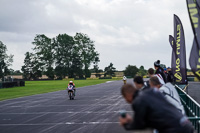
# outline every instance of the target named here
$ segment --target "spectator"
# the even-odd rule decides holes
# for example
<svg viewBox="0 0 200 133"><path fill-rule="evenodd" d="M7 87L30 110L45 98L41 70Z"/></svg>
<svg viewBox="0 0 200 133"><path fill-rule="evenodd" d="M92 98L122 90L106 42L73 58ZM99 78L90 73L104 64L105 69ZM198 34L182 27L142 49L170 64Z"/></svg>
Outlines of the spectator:
<svg viewBox="0 0 200 133"><path fill-rule="evenodd" d="M166 79L166 83L167 81L167 68L164 68L164 72Z"/></svg>
<svg viewBox="0 0 200 133"><path fill-rule="evenodd" d="M168 67L167 70L167 82L173 83L174 81L174 76L172 72L170 67Z"/></svg>
<svg viewBox="0 0 200 133"><path fill-rule="evenodd" d="M144 85L144 82L142 77L140 76L136 76L133 81L134 81L134 86L135 84L136 89L140 90L144 90L148 89L148 87Z"/></svg>
<svg viewBox="0 0 200 133"><path fill-rule="evenodd" d="M155 74L159 74L163 77L161 77L166 84L166 77L164 73L164 69L160 66L160 60L156 60L158 61L154 62L154 66L156 70Z"/></svg>
<svg viewBox="0 0 200 133"><path fill-rule="evenodd" d="M161 75L160 74L156 74L154 73L154 69L153 68L149 68L148 73L150 78L156 76L159 80L162 85L166 84L165 83L164 80L163 80Z"/></svg>
<svg viewBox="0 0 200 133"><path fill-rule="evenodd" d="M191 124L188 119L179 112L174 106L170 104L160 92L156 89L149 89L145 91L140 91L131 85L130 84L126 84L121 88L121 92L123 96L128 103L132 104L132 108L134 111L134 116L133 118L128 114L125 115L125 118L120 117L120 124L127 130L142 130L148 128L150 128L157 129L159 133L193 133L194 130Z"/></svg>
<svg viewBox="0 0 200 133"><path fill-rule="evenodd" d="M185 111L180 99L178 94L176 90L172 84L170 83L168 83L164 85L162 85L157 77L151 77L149 81L151 89L152 88L160 89L158 90L162 93L163 93L168 102L169 102L173 105L183 114L185 114Z"/></svg>

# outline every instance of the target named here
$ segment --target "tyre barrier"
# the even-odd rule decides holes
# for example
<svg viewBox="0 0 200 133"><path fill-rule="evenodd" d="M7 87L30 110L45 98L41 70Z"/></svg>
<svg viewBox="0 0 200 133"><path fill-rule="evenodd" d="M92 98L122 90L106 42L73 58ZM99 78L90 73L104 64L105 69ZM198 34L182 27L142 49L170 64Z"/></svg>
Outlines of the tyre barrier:
<svg viewBox="0 0 200 133"><path fill-rule="evenodd" d="M0 88L10 88L14 87L25 86L25 81L15 81L11 82L7 81L9 82L1 82L0 84Z"/></svg>

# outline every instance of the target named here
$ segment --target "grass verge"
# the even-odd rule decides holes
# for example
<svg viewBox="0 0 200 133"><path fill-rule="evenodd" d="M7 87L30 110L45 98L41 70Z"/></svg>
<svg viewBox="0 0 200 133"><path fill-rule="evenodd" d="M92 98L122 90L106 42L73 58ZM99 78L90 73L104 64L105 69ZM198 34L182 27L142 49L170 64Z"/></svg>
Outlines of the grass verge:
<svg viewBox="0 0 200 133"><path fill-rule="evenodd" d="M25 83L25 87L20 87L8 88L0 89L0 101L8 99L11 99L20 97L33 95L38 94L46 93L55 91L64 90L67 88L67 85L69 81L63 80L54 80L50 81L26 81ZM80 87L88 86L92 85L101 84L99 83L104 83L107 81L116 80L118 79L102 79L100 80L75 80L74 82L77 88Z"/></svg>

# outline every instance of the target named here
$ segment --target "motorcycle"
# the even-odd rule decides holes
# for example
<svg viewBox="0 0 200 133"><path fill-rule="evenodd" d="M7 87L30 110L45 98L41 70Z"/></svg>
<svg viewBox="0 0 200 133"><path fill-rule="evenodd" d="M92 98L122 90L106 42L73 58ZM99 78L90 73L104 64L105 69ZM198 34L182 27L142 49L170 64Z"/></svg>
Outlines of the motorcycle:
<svg viewBox="0 0 200 133"><path fill-rule="evenodd" d="M72 100L73 100L75 96L74 93L73 85L69 85L67 89L68 91L69 99Z"/></svg>
<svg viewBox="0 0 200 133"><path fill-rule="evenodd" d="M124 86L126 84L126 80L123 80Z"/></svg>

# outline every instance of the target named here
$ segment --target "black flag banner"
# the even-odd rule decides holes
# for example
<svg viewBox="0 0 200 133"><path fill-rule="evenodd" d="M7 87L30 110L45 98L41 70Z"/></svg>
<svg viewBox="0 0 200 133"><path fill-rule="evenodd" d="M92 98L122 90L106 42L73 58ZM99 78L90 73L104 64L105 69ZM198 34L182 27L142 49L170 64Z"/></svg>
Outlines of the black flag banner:
<svg viewBox="0 0 200 133"><path fill-rule="evenodd" d="M195 75L195 76L199 78L197 79L200 79L200 50L197 43L196 39L194 39L192 48L189 59L189 63L191 67L192 71Z"/></svg>
<svg viewBox="0 0 200 133"><path fill-rule="evenodd" d="M176 66L176 53L175 55L176 51L176 42L173 36L169 35L169 41L172 48L172 52L171 63L171 67L173 75L175 74Z"/></svg>
<svg viewBox="0 0 200 133"><path fill-rule="evenodd" d="M185 43L184 30L181 22L178 16L174 15L174 38L176 42L175 56L176 58L175 65L176 65L174 77L175 77L175 82L183 84L187 84L187 77L186 56Z"/></svg>
<svg viewBox="0 0 200 133"><path fill-rule="evenodd" d="M189 63L193 73L194 73L196 77L200 80L200 20L199 22L200 16L200 6L199 8L200 3L199 3L200 1L192 0L187 0L187 5L190 19L192 27L194 34L194 39L192 49L190 54Z"/></svg>

